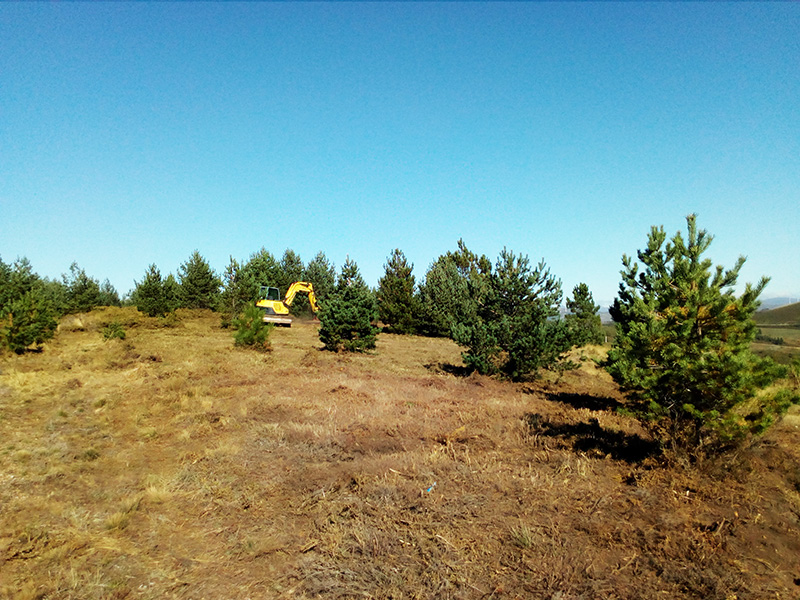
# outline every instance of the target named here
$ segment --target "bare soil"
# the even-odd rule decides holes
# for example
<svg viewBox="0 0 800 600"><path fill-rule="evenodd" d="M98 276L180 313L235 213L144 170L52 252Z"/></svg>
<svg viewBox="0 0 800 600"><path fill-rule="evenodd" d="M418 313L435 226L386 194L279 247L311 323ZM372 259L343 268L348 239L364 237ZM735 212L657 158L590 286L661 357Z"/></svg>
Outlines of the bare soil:
<svg viewBox="0 0 800 600"><path fill-rule="evenodd" d="M315 324L296 320L292 328L272 331L272 352L265 354L234 348L230 331L220 329L218 317L208 312L182 312L172 324L142 317L129 309L107 310L65 319L56 338L42 353L0 358L0 598L120 598L241 599L272 598L513 599L800 598L800 417L793 413L751 447L733 456L692 466L666 460L636 421L614 412L625 400L605 373L594 366L604 349L587 349L580 368L561 377L520 384L461 374L459 349L448 340L381 335L375 354L339 355L321 351ZM127 339L105 341L99 331L114 318L126 324Z"/></svg>

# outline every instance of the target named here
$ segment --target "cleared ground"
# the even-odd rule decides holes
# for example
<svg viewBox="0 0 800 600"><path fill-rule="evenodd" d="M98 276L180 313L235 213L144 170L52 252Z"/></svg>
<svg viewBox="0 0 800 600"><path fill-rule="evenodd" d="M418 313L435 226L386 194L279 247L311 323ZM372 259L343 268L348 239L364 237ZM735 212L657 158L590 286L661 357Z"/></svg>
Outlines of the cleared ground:
<svg viewBox="0 0 800 600"><path fill-rule="evenodd" d="M800 587L800 418L791 415L746 453L694 469L664 465L636 423L612 412L624 400L609 379L590 359L561 379L520 385L461 374L459 349L447 340L381 335L374 355L338 355L322 352L313 322L274 331L269 355L238 350L212 313L182 313L172 328L121 308L65 320L56 339L42 353L0 359L0 598L549 598L798 598ZM114 318L127 324L127 340L103 341L99 328Z"/></svg>

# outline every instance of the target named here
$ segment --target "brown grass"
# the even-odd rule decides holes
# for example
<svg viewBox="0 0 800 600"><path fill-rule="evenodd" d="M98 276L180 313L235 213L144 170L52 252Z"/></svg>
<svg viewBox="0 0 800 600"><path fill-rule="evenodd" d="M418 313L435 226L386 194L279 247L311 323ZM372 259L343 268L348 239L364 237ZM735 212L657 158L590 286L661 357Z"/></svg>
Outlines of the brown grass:
<svg viewBox="0 0 800 600"><path fill-rule="evenodd" d="M600 348L588 349L578 370L533 383L513 384L477 376L459 377L460 350L447 340L381 335L374 355L340 355L322 352L313 322L273 331L268 355L234 348L231 335L211 312L184 312L171 324L141 317L127 308L81 315L79 324L65 325L43 353L0 359L0 598L554 598L796 598L800 590L800 483L798 418L794 415L746 452L694 469L664 466L638 423L613 412L624 399L591 359L603 356ZM113 319L126 326L127 340L103 340L100 330Z"/></svg>

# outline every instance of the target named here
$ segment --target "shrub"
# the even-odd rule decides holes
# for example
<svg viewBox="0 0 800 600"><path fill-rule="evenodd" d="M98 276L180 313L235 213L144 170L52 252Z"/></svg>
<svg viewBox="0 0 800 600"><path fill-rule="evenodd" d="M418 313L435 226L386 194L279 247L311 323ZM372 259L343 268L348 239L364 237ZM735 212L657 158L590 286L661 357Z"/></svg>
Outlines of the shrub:
<svg viewBox="0 0 800 600"><path fill-rule="evenodd" d="M272 325L263 321L263 314L261 310L254 305L246 307L242 315L238 318L233 320L235 345L255 349L261 351L269 351L271 347L268 339L272 329Z"/></svg>
<svg viewBox="0 0 800 600"><path fill-rule="evenodd" d="M759 306L758 297L768 282L764 277L755 287L748 284L738 298L732 291L745 258L740 257L733 269L727 270L702 257L713 239L706 231L697 229L695 215L687 217L688 236L685 241L679 231L667 244L663 228L651 228L646 249L638 252L639 264L623 255L622 284L610 312L618 330L605 367L629 396L629 408L648 422L655 434L672 447L684 450L706 448L717 450L736 444L748 435L761 433L799 399L797 394L785 389L775 393L759 392L787 373L769 358L757 358L749 348L757 332L752 316Z"/></svg>
<svg viewBox="0 0 800 600"><path fill-rule="evenodd" d="M118 339L123 340L126 338L126 334L125 330L123 326L120 322L115 320L110 323L102 329L102 335L105 340Z"/></svg>

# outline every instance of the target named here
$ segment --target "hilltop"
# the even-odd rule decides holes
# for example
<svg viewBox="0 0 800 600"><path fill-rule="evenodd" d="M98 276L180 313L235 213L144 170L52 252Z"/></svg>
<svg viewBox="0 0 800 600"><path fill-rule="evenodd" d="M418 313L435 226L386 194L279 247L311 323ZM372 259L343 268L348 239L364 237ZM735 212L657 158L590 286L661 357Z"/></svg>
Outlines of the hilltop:
<svg viewBox="0 0 800 600"><path fill-rule="evenodd" d="M800 325L800 301L795 303L768 310L759 311L753 316L757 324L769 326L788 325Z"/></svg>

